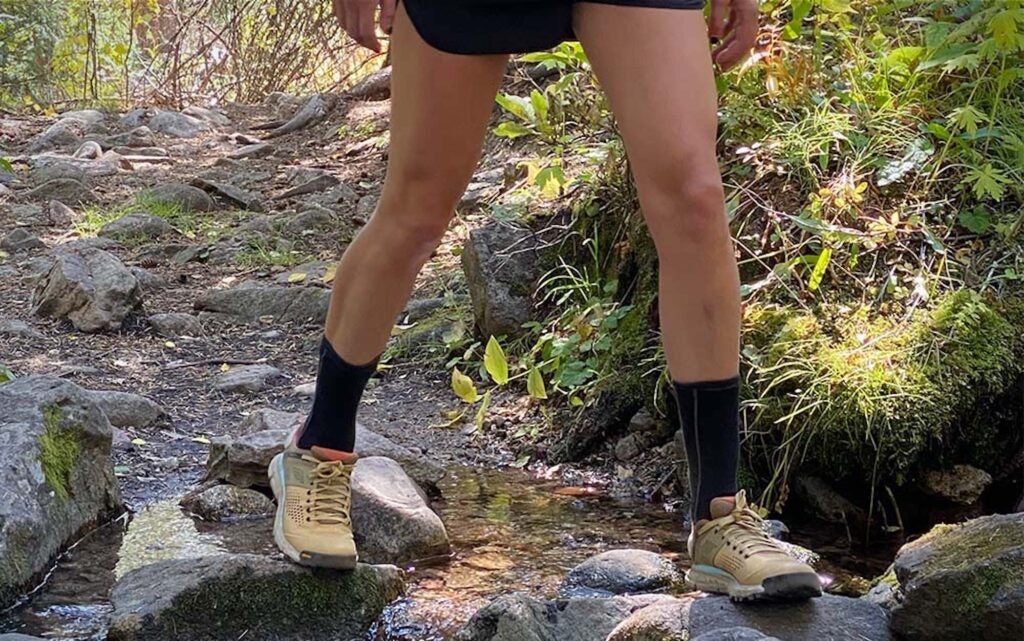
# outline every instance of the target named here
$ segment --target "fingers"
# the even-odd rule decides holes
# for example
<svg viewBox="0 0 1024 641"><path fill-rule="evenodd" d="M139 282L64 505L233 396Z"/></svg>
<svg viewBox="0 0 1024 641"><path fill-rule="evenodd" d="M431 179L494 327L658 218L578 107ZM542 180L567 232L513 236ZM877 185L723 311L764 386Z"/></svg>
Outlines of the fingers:
<svg viewBox="0 0 1024 641"><path fill-rule="evenodd" d="M756 0L733 0L727 27L727 34L725 40L713 51L712 56L714 63L724 71L731 69L746 56L755 44L759 27L759 13Z"/></svg>
<svg viewBox="0 0 1024 641"><path fill-rule="evenodd" d="M359 44L377 52L381 52L381 47L376 35L375 22L375 16L377 4L377 0L334 0L335 6L340 3L343 16L341 20L347 33Z"/></svg>
<svg viewBox="0 0 1024 641"><path fill-rule="evenodd" d="M390 35L393 27L395 14L396 12L397 0L380 0L380 6L381 10L380 21L381 30L385 33Z"/></svg>
<svg viewBox="0 0 1024 641"><path fill-rule="evenodd" d="M730 13L730 7L733 0L712 0L710 15L708 21L708 28L709 36L713 39L720 39L726 35L726 20Z"/></svg>

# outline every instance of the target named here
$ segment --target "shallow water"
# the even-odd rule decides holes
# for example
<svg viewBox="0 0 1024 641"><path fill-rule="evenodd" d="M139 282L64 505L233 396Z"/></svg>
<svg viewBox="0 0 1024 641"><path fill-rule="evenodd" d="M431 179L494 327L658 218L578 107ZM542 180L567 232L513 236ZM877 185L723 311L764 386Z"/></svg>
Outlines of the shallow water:
<svg viewBox="0 0 1024 641"><path fill-rule="evenodd" d="M456 467L440 485L445 499L435 505L448 527L454 553L450 562L410 568L410 589L406 597L391 607L367 639L374 641L442 641L450 638L469 616L496 595L522 591L541 597L555 597L560 582L574 565L597 552L630 546L657 551L685 566L683 532L678 517L658 505L616 500L600 496L578 497L563 495L561 483L536 478L518 470L484 470ZM62 557L46 584L0 618L0 631L15 631L61 640L103 640L110 612L109 591L118 577L139 566L170 558L187 558L225 551L275 554L269 519L230 524L199 523L183 513L172 500L144 507L126 526L115 522L92 533ZM837 555L840 565L829 567L828 572L839 575L851 559Z"/></svg>

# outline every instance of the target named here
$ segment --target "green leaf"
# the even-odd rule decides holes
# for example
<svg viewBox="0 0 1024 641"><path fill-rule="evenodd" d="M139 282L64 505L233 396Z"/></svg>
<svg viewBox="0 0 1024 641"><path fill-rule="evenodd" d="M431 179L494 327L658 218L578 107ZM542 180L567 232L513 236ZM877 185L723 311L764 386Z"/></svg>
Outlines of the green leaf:
<svg viewBox="0 0 1024 641"><path fill-rule="evenodd" d="M533 367L530 371L527 378L527 390L531 397L537 399L544 399L548 398L544 380L539 368Z"/></svg>
<svg viewBox="0 0 1024 641"><path fill-rule="evenodd" d="M525 468L529 463L531 459L531 455L521 455L512 465L512 467L519 468Z"/></svg>
<svg viewBox="0 0 1024 641"><path fill-rule="evenodd" d="M1005 194L1005 185L1011 181L990 163L986 163L983 167L972 167L966 177L966 181L971 184L975 195L978 199L990 198L998 202L1002 200Z"/></svg>
<svg viewBox="0 0 1024 641"><path fill-rule="evenodd" d="M549 107L549 101L547 96L535 89L531 91L530 100L535 115L537 120L543 122L547 122Z"/></svg>
<svg viewBox="0 0 1024 641"><path fill-rule="evenodd" d="M13 173L13 166L9 160L0 156L0 169L1 169L9 173Z"/></svg>
<svg viewBox="0 0 1024 641"><path fill-rule="evenodd" d="M457 367L453 369L451 383L452 390L462 401L469 403L475 403L479 398L477 389L472 380L467 376L459 371Z"/></svg>
<svg viewBox="0 0 1024 641"><path fill-rule="evenodd" d="M496 136L512 139L533 134L533 130L523 124L513 121L506 121L499 124L494 131Z"/></svg>
<svg viewBox="0 0 1024 641"><path fill-rule="evenodd" d="M533 107L530 101L522 97L506 94L498 94L495 101L504 109L516 117L528 122L532 122L535 120Z"/></svg>
<svg viewBox="0 0 1024 641"><path fill-rule="evenodd" d="M5 365L0 362L0 384L6 383L11 381L15 379L14 373Z"/></svg>
<svg viewBox="0 0 1024 641"><path fill-rule="evenodd" d="M818 256L816 263L812 272L808 287L812 292L819 288L831 259L832 251L831 247L825 247Z"/></svg>
<svg viewBox="0 0 1024 641"><path fill-rule="evenodd" d="M488 390L484 395L480 406L475 417L475 424L478 431L482 430L485 418L491 402L491 390Z"/></svg>
<svg viewBox="0 0 1024 641"><path fill-rule="evenodd" d="M813 5L813 0L792 0L791 4L792 18L785 28L784 33L784 37L789 40L796 39L800 34L803 21L809 13Z"/></svg>
<svg viewBox="0 0 1024 641"><path fill-rule="evenodd" d="M981 123L987 120L987 116L971 105L965 105L965 106L954 109L950 115L949 120L959 131L965 131L973 136L976 133Z"/></svg>
<svg viewBox="0 0 1024 641"><path fill-rule="evenodd" d="M494 381L499 385L504 385L508 382L509 370L507 358L501 346L494 336L491 336L485 348L484 363L485 369Z"/></svg>
<svg viewBox="0 0 1024 641"><path fill-rule="evenodd" d="M970 231L977 234L984 234L990 229L992 222L990 217L988 211L981 207L977 208L959 211L958 222L964 227Z"/></svg>

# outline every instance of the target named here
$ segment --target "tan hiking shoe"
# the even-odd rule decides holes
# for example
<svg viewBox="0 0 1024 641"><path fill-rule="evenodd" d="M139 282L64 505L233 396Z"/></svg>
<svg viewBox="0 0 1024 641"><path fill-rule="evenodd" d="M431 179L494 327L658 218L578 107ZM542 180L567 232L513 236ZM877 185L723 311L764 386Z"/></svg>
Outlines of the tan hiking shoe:
<svg viewBox="0 0 1024 641"><path fill-rule="evenodd" d="M351 504L351 475L358 457L354 454L333 451L314 447L312 451L299 449L292 443L283 452L274 457L268 469L268 475L277 504L274 528L274 541L284 554L300 565L341 569L355 569L358 558L353 536L350 514Z"/></svg>
<svg viewBox="0 0 1024 641"><path fill-rule="evenodd" d="M735 600L795 600L820 596L822 591L821 581L811 567L792 558L770 537L762 530L762 519L747 503L745 492L740 491L733 500L726 498L714 499L711 504L711 520L701 521L694 526L688 544L693 565L686 578L701 591L726 594Z"/></svg>

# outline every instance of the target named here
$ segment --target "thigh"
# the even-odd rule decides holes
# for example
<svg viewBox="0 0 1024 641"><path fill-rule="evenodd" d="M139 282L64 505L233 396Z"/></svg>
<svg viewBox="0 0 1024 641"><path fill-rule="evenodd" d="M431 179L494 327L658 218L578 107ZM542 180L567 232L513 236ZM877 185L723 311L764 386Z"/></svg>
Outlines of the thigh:
<svg viewBox="0 0 1024 641"><path fill-rule="evenodd" d="M716 148L717 126L717 96L705 20L701 11L689 9L655 8L579 1L574 8L574 29L609 100L620 129L641 194L651 181L678 180L693 171L717 170Z"/></svg>
<svg viewBox="0 0 1024 641"><path fill-rule="evenodd" d="M415 182L425 181L443 191L458 191L453 198L458 198L478 161L486 128L495 103L494 99L507 65L508 55L460 55L443 52L427 44L413 26L404 7L400 3L391 35L391 53L392 59L390 141L388 164L388 179Z"/></svg>

